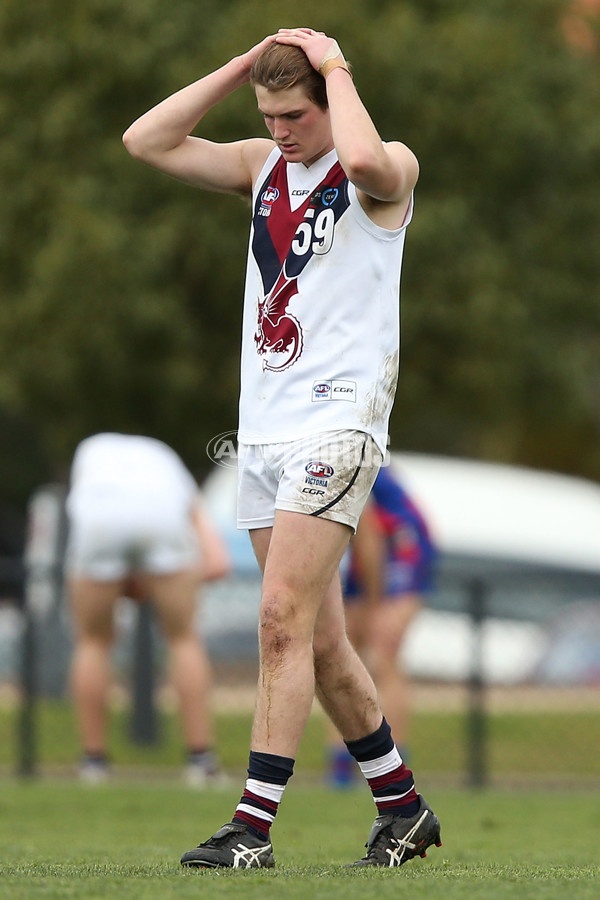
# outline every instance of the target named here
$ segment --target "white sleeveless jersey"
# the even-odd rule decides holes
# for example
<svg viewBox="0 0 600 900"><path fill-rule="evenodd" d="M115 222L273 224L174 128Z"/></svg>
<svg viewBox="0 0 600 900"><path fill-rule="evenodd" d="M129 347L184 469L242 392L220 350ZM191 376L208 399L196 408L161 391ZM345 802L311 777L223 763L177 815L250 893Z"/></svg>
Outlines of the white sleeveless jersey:
<svg viewBox="0 0 600 900"><path fill-rule="evenodd" d="M248 444L283 442L326 431L342 429L360 430L371 435L384 454L387 446L389 419L397 382L399 359L399 298L401 265L406 228L412 215L412 203L402 228L391 231L375 225L364 211L333 150L307 168L301 163L286 163L277 148L269 156L254 188L253 215L248 255L243 324L239 440Z"/></svg>

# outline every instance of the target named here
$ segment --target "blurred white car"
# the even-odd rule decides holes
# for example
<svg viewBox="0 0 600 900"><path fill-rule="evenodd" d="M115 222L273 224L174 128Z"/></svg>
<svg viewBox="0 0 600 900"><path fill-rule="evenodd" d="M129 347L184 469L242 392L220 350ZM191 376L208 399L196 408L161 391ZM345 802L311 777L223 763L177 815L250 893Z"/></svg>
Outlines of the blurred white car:
<svg viewBox="0 0 600 900"><path fill-rule="evenodd" d="M542 672L538 664L547 652L549 637L547 625L569 603L585 597L600 600L600 486L588 480L514 466L417 454L391 453L392 465L428 520L440 552L437 586L429 604L413 625L405 649L406 664L413 677L448 681L463 680L472 672L474 625L472 603L478 594L486 604L480 629L482 675L490 683L515 683L530 679ZM234 460L227 465L216 465L203 486L208 510L228 541L235 568L234 580L206 588L205 633L215 652L226 655L235 646L237 654L256 654L256 626L260 592L260 578L247 533L235 528L236 474Z"/></svg>

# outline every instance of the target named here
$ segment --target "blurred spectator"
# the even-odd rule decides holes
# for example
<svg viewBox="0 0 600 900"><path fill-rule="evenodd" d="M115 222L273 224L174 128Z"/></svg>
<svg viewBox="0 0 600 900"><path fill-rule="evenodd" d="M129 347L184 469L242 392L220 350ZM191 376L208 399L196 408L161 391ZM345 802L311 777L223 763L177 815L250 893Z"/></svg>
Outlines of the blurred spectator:
<svg viewBox="0 0 600 900"><path fill-rule="evenodd" d="M399 482L391 467L382 467L375 481L370 498L361 516L356 533L351 542L348 563L343 580L347 634L369 670L377 687L381 707L396 739L402 759L408 758L406 746L410 708L409 683L401 659L401 649L409 626L421 608L424 596L432 587L433 566L436 553L427 525L420 511ZM332 731L332 744L330 748L330 781L337 786L349 784L357 770L354 762L338 735Z"/></svg>
<svg viewBox="0 0 600 900"><path fill-rule="evenodd" d="M139 602L151 600L169 651L170 676L179 701L183 735L187 751L186 775L188 783L201 786L219 778L210 701L211 667L203 642L195 630L196 599L200 582L223 577L230 566L225 546L203 510L198 485L176 453L164 443L148 437L103 433L85 439L78 447L73 460L67 506L70 527L66 561L68 584L75 634L75 646L70 677L83 749L81 779L91 782L104 780L109 773L107 746L107 715L115 603L125 595Z"/></svg>

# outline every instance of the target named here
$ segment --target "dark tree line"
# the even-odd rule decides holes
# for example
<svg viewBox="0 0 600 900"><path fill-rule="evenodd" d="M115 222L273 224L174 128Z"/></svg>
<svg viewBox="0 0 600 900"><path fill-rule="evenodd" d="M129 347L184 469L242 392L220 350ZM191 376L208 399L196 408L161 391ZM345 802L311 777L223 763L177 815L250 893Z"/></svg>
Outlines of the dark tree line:
<svg viewBox="0 0 600 900"><path fill-rule="evenodd" d="M39 479L63 476L74 446L85 434L106 429L151 433L174 445L199 475L209 466L204 447L213 434L235 428L242 284L249 212L238 199L198 193L132 161L121 147L120 135L132 120L167 94L212 69L282 24L298 24L295 3L248 4L238 0L103 0L5 1L0 10L2 224L0 248L0 496L21 503ZM357 86L384 139L400 138L415 150L421 165L414 221L408 232L403 286L403 354L400 387L392 422L392 447L533 464L600 478L599 330L600 139L598 57L576 51L564 38L564 0L363 0L353 3L304 3L302 19L336 36L353 64ZM207 116L203 133L217 141L264 134L250 87L244 87Z"/></svg>

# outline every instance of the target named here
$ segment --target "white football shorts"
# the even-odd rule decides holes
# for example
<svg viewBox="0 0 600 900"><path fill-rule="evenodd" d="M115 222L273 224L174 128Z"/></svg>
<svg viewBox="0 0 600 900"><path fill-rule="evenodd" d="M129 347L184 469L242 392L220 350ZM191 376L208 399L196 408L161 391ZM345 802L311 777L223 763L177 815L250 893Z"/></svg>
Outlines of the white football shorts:
<svg viewBox="0 0 600 900"><path fill-rule="evenodd" d="M157 499L102 489L89 490L72 496L69 503L69 533L65 565L70 576L83 576L102 581L120 579L135 571L142 571L151 574L171 574L191 567L197 562L199 551L198 537L191 521L189 509L178 502L173 502L168 495Z"/></svg>
<svg viewBox="0 0 600 900"><path fill-rule="evenodd" d="M291 511L328 519L348 525L355 531L360 516L382 462L382 454L369 434L351 430L339 430L310 436L294 441L274 444L254 445L240 444L238 450L238 529L252 529L273 526L275 509Z"/></svg>

